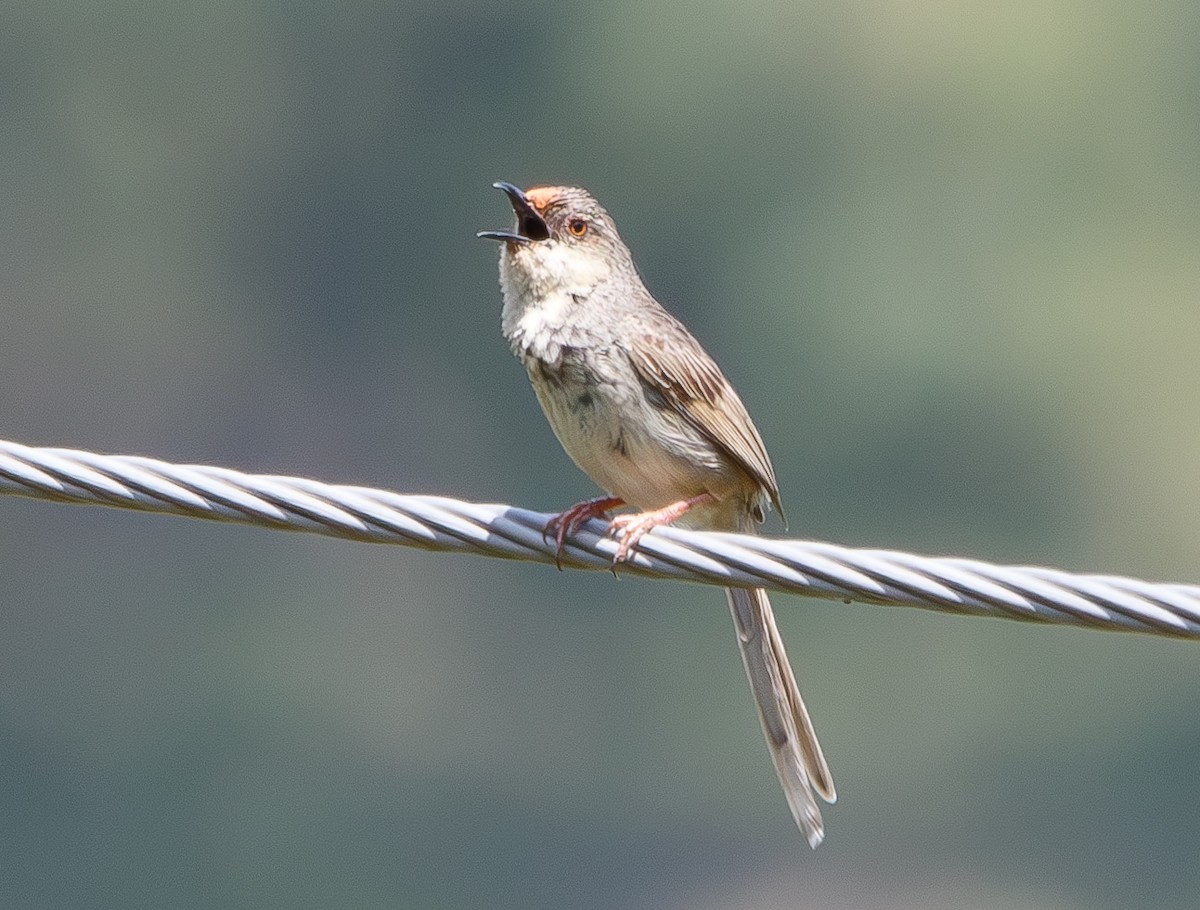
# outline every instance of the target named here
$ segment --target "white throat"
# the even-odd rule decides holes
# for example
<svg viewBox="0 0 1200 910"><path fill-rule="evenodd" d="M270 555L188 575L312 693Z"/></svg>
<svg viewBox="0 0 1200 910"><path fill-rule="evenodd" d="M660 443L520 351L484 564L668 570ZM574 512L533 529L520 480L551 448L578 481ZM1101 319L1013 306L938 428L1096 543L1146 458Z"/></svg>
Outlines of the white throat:
<svg viewBox="0 0 1200 910"><path fill-rule="evenodd" d="M581 253L567 244L553 239L515 247L505 244L500 255L500 283L503 295L502 330L516 354L524 360L530 357L553 364L559 361L562 348L578 342L584 333L577 316L597 286L609 276L610 267L602 258Z"/></svg>

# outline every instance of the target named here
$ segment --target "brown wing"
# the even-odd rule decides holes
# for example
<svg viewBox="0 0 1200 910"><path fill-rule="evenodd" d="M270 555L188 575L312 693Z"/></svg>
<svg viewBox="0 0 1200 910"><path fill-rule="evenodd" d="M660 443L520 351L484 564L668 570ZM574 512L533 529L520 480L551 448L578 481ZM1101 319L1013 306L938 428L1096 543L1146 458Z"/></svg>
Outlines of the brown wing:
<svg viewBox="0 0 1200 910"><path fill-rule="evenodd" d="M699 430L728 453L763 488L782 517L783 513L775 474L762 440L741 400L715 363L683 325L664 311L660 311L663 319L655 324L655 332L635 336L628 351L632 363L643 382L660 392L673 407Z"/></svg>

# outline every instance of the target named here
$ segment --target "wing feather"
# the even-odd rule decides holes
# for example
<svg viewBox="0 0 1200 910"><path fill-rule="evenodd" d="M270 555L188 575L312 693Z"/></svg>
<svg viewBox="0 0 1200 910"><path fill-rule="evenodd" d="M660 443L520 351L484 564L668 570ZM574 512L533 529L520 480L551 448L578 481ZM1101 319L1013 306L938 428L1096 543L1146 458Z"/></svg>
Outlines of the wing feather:
<svg viewBox="0 0 1200 910"><path fill-rule="evenodd" d="M688 331L666 311L661 311L666 321L655 323L655 334L644 333L633 336L627 354L642 381L655 390L688 421L731 456L764 490L777 510L783 515L776 477L764 444L744 405L717 365Z"/></svg>

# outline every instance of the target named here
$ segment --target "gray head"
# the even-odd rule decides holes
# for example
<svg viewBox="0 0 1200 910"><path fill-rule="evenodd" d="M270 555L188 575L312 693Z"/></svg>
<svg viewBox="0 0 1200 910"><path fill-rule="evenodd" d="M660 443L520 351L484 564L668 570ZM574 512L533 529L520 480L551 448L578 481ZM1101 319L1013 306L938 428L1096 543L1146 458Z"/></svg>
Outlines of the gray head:
<svg viewBox="0 0 1200 910"><path fill-rule="evenodd" d="M629 250L620 237L611 216L586 190L577 187L543 186L523 191L511 183L497 182L494 186L508 194L516 218L513 231L481 231L478 236L503 242L502 267L532 286L527 289L544 293L552 289L584 293L620 273L635 273Z"/></svg>

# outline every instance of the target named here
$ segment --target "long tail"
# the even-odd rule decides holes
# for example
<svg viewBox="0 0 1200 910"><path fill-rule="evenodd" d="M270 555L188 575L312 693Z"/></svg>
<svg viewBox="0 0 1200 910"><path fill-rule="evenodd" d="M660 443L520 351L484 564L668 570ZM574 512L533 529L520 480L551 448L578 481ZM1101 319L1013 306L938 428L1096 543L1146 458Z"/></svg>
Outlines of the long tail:
<svg viewBox="0 0 1200 910"><path fill-rule="evenodd" d="M834 784L808 713L800 694L766 593L763 589L727 589L726 593L738 633L739 647L773 761L794 819L813 849L824 838L824 828L816 794L831 804L837 800Z"/></svg>

